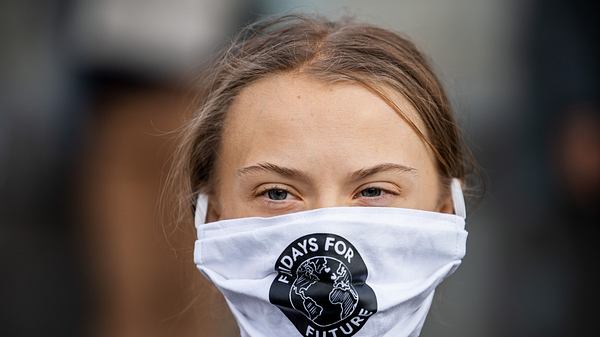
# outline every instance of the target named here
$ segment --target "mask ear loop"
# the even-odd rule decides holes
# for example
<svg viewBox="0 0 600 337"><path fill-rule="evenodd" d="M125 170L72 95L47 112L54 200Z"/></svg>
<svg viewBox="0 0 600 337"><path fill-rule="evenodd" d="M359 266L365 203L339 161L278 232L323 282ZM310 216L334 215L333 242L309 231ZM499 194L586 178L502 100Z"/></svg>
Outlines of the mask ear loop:
<svg viewBox="0 0 600 337"><path fill-rule="evenodd" d="M456 178L452 178L451 185L451 194L453 203L454 211L456 215L466 219L466 207L461 185L460 180Z"/></svg>
<svg viewBox="0 0 600 337"><path fill-rule="evenodd" d="M205 223L206 219L208 204L208 195L201 193L197 196L196 207L194 215L194 219L196 227L200 225Z"/></svg>

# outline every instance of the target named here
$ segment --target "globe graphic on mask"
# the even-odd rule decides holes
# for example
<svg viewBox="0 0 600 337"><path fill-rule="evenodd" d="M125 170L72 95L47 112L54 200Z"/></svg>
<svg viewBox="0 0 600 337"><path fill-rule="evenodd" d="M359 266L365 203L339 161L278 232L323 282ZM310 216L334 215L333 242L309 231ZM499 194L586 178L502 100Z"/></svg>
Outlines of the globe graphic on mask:
<svg viewBox="0 0 600 337"><path fill-rule="evenodd" d="M320 256L308 259L299 266L296 272L296 278L290 289L290 301L294 309L302 313L314 323L323 327L339 322L350 316L357 306L359 298L357 292L352 284L352 275L344 263L334 258Z"/></svg>

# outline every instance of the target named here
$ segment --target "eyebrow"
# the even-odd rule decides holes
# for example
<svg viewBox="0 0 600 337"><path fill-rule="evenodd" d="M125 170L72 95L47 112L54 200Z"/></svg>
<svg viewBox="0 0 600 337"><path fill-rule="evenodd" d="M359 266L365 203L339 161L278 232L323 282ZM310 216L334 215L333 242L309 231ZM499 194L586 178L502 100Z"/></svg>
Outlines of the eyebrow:
<svg viewBox="0 0 600 337"><path fill-rule="evenodd" d="M262 162L257 164L242 168L238 170L238 176L240 176L264 172L272 172L284 177L306 181L311 181L308 175L301 171L296 169L284 167L272 163ZM392 163L383 163L371 167L359 169L348 176L351 181L357 181L378 173L393 171L404 173L416 174L417 170L416 169L408 166Z"/></svg>
<svg viewBox="0 0 600 337"><path fill-rule="evenodd" d="M357 181L378 173L393 171L403 173L407 173L414 174L418 171L416 169L408 166L392 163L384 163L367 168L360 169L354 172L350 176L351 181Z"/></svg>

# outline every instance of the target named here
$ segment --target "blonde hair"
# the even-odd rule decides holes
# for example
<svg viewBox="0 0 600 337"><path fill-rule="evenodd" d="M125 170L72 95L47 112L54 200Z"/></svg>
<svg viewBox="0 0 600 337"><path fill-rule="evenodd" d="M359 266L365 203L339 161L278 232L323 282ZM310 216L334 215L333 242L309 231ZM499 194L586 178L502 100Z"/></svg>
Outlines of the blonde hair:
<svg viewBox="0 0 600 337"><path fill-rule="evenodd" d="M201 77L204 84L197 103L197 109L182 133L168 182L180 199L177 215L189 219L189 213L199 192L211 193L214 185L214 166L218 153L226 114L231 104L240 91L257 80L276 73L298 71L330 83L345 81L359 83L379 96L402 117L427 145L434 155L442 182L447 186L452 177L464 179L471 169L471 158L462 140L447 97L439 81L428 62L411 41L395 33L376 26L356 22L352 19L330 20L319 16L285 15L262 20L244 28L235 39L212 60ZM425 130L420 130L382 90L384 86L397 91L413 105L423 123Z"/></svg>

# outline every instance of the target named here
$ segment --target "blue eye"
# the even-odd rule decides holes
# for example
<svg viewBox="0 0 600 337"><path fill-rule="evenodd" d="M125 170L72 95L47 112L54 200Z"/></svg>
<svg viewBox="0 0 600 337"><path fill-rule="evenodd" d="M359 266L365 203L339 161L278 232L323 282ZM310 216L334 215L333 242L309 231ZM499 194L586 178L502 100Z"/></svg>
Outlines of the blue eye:
<svg viewBox="0 0 600 337"><path fill-rule="evenodd" d="M364 189L359 193L361 197L365 197L369 198L381 196L383 191L382 190L381 188L374 187L370 187L365 189Z"/></svg>
<svg viewBox="0 0 600 337"><path fill-rule="evenodd" d="M285 190L281 189L270 189L266 191L266 193L267 197L272 200L284 200L287 198L288 194L289 193Z"/></svg>

